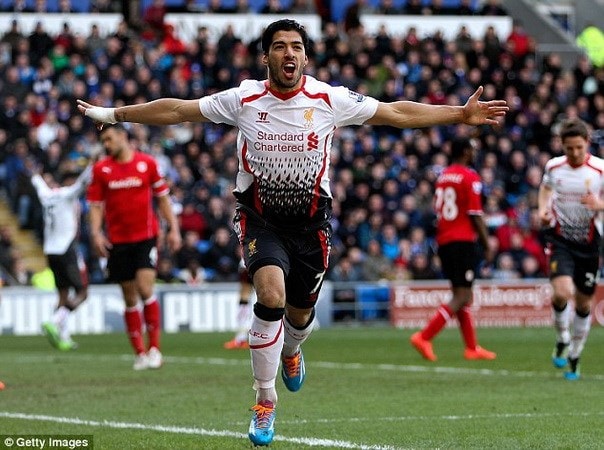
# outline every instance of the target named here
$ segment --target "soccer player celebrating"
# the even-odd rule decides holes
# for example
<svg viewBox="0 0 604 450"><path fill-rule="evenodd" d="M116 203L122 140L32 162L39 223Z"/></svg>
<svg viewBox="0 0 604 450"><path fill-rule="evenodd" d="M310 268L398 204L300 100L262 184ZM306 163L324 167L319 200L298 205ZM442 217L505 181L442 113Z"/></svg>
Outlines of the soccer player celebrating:
<svg viewBox="0 0 604 450"><path fill-rule="evenodd" d="M170 250L175 251L181 246L181 237L177 220L172 210L168 186L159 172L156 161L150 156L136 150L130 146L126 130L119 124L101 130L100 138L108 156L94 165L92 181L88 189L87 198L90 204L89 220L93 248L100 257L108 257L107 267L109 274L109 280L120 284L126 306L125 321L130 341L136 355L133 369L138 370L160 368L163 362L160 346L160 308L154 290L158 254L157 245L159 226L153 203L153 196L157 199L159 211L169 226L167 241ZM148 346L143 341L142 330L143 318L148 335ZM144 318L140 317L139 303L142 299ZM103 218L105 222L107 235L103 231Z"/></svg>
<svg viewBox="0 0 604 450"><path fill-rule="evenodd" d="M77 345L71 338L68 325L69 314L74 310L88 297L88 281L86 265L78 247L78 238L81 212L80 199L90 181L92 166L89 165L79 176L73 173L67 173L63 175L62 186L51 180L49 185L40 174L34 174L31 180L43 209L43 250L47 258L48 264L53 274L58 293L58 303L51 320L42 324L42 329L53 346L58 349L64 351L75 349ZM69 296L73 288L73 296Z"/></svg>
<svg viewBox="0 0 604 450"><path fill-rule="evenodd" d="M294 20L281 19L266 27L262 36L263 62L268 68L268 80L244 80L240 86L196 100L160 99L151 102L114 108L100 108L78 100L80 111L98 124L128 121L148 124L165 125L188 121L224 123L238 127L238 147L239 169L236 181L237 212L234 220L243 251L243 256L257 295L249 336L256 400L249 429L250 440L256 445L270 445L274 435L275 407L278 399L275 384L281 362L281 376L288 391L299 391L305 379L305 369L301 346L311 333L317 301L329 260L331 200L329 173L330 150L336 127L365 124L404 127L423 127L440 124L466 123L471 125L496 124L508 109L503 100L480 102L481 87L470 97L464 106L438 106L406 101L383 103L341 87L334 87L303 74L306 65L309 40L305 29Z"/></svg>
<svg viewBox="0 0 604 450"><path fill-rule="evenodd" d="M473 163L477 151L474 142L467 138L459 138L452 141L451 152L452 164L443 171L436 181L434 207L437 214L437 228L436 239L444 273L450 281L452 288L452 300L447 304L442 304L425 327L411 336L411 343L425 359L436 362L437 358L434 353L431 340L442 330L451 317L457 317L465 345L464 357L469 360L484 359L495 359L496 354L484 349L478 345L470 307L472 299L472 287L479 260L476 243L477 239L485 250L488 244L488 235L484 220L481 199L482 185L479 175L469 166Z"/></svg>
<svg viewBox="0 0 604 450"><path fill-rule="evenodd" d="M567 380L577 380L580 376L579 360L591 327L591 306L594 295L599 264L599 247L601 239L602 221L597 211L604 210L602 195L604 187L604 160L589 154L590 139L587 125L579 119L568 119L559 126L559 133L565 155L553 158L546 163L538 198L539 216L544 227L548 228L550 259L549 263L550 279L553 290L552 304L556 341L552 356L553 366L560 368L569 367L564 375ZM575 314L571 321L570 301L574 302Z"/></svg>

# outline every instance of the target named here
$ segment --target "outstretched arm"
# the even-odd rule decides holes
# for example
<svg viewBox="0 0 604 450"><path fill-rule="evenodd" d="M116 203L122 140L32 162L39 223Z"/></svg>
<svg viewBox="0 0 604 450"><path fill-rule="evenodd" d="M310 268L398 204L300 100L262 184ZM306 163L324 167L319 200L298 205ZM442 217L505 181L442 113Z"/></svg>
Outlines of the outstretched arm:
<svg viewBox="0 0 604 450"><path fill-rule="evenodd" d="M92 105L81 100L77 100L78 108L81 113L95 121L97 127L101 128L103 123L132 122L153 125L170 125L185 122L201 122L208 121L201 113L198 100L186 100L171 98L164 98L145 103L114 108L105 108Z"/></svg>
<svg viewBox="0 0 604 450"><path fill-rule="evenodd" d="M379 103L376 113L366 123L370 125L387 125L402 128L419 128L440 125L445 125L463 123L469 125L497 125L499 119L504 116L509 109L505 100L494 100L486 102L478 100L483 91L483 87L481 85L468 100L464 106L432 105L409 101L401 101L389 103Z"/></svg>

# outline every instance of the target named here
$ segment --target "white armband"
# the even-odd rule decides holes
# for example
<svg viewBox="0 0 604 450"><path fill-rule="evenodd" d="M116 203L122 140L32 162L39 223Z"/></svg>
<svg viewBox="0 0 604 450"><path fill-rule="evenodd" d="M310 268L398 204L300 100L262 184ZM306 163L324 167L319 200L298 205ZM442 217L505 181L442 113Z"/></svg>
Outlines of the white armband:
<svg viewBox="0 0 604 450"><path fill-rule="evenodd" d="M92 107L85 110L85 115L97 122L114 124L118 122L115 118L115 108L96 107Z"/></svg>

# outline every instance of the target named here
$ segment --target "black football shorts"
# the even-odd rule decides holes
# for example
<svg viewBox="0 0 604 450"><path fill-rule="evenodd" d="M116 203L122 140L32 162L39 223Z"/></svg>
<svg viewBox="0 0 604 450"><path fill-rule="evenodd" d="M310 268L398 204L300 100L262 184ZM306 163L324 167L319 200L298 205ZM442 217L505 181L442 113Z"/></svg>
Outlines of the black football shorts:
<svg viewBox="0 0 604 450"><path fill-rule="evenodd" d="M158 254L155 238L147 240L133 243L114 244L109 253L109 257L107 262L108 276L108 281L118 283L135 279L136 273L139 269L156 269Z"/></svg>
<svg viewBox="0 0 604 450"><path fill-rule="evenodd" d="M591 255L573 248L571 244L564 243L554 239L551 243L550 249L551 253L549 261L549 278L552 279L559 276L571 276L578 291L586 295L592 295L595 291L599 266L599 255L595 253Z"/></svg>
<svg viewBox="0 0 604 450"><path fill-rule="evenodd" d="M48 264L54 276L56 287L60 289L69 288L73 288L77 290L81 290L88 285L87 268L82 256L78 249L76 241L74 241L63 255L47 255Z"/></svg>
<svg viewBox="0 0 604 450"><path fill-rule="evenodd" d="M442 266L443 273L450 282L453 287L471 287L476 275L476 269L479 262L479 257L477 244L473 242L463 242L453 242L439 246L438 253Z"/></svg>
<svg viewBox="0 0 604 450"><path fill-rule="evenodd" d="M272 265L280 267L285 274L286 301L289 305L304 309L313 307L317 300L328 265L329 255L331 244L331 229L329 224L314 230L307 230L295 232L276 229L260 219L243 211L237 211L234 223L242 248L243 257L247 268L252 279L255 272L262 267Z"/></svg>

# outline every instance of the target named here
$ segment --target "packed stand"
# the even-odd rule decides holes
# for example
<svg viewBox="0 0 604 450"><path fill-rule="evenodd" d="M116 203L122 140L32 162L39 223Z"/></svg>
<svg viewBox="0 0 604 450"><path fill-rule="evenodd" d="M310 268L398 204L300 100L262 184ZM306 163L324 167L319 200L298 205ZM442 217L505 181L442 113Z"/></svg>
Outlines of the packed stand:
<svg viewBox="0 0 604 450"><path fill-rule="evenodd" d="M571 71L563 70L559 54L551 53L541 61L536 58L534 41L518 22L509 36L498 36L492 27L481 37L462 25L455 40L445 40L439 32L420 37L413 27L398 37L382 32L372 36L342 23L326 22L321 39L313 41L306 72L327 83L340 84L383 101L410 100L429 103L462 105L479 84L485 87L483 99L505 98L511 108L502 127L481 127L474 130L461 126L398 130L385 127L353 127L337 130L330 168L334 200L332 264L328 278L335 281L359 281L433 279L442 277L434 242L433 183L448 162L451 138L472 133L481 147L477 167L484 184L484 208L491 241L480 269L481 278L500 279L544 277L546 266L537 212L537 195L545 161L563 152L554 127L561 118L578 116L593 127L593 153L604 155L604 67L596 67L587 56L580 57ZM164 19L157 25L135 31L124 22L109 36L102 36L94 25L86 36L72 34L68 23L58 35L49 35L41 22L30 35L21 34L18 19L2 37L0 50L1 98L0 124L1 184L21 227L42 233L40 208L29 181L33 169L40 166L57 181L64 172L82 171L100 145L93 124L76 111L76 98L107 107L153 100L162 97L199 98L239 84L245 78L264 78L266 69L260 62L259 37L247 42L228 27L216 43L209 39L208 30L200 27L194 40L184 41ZM126 124L134 146L155 156L171 185L172 198L180 220L185 245L177 254L162 253L159 282L195 284L238 280L239 247L230 225L235 202L232 192L237 171L236 130L225 126L198 123L167 127ZM104 282L103 264L90 251L85 220L82 220L81 241L93 282ZM14 264L2 261L8 271Z"/></svg>

